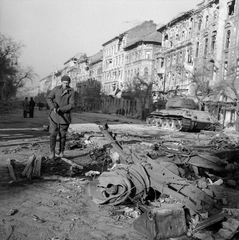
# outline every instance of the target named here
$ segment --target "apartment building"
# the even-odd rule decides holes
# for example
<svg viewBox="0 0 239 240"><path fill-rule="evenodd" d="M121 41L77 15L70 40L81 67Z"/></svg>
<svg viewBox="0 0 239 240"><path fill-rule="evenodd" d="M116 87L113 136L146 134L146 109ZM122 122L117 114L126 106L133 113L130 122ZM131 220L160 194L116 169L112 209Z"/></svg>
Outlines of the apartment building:
<svg viewBox="0 0 239 240"><path fill-rule="evenodd" d="M125 47L128 47L134 44L144 37L152 33L156 30L157 25L151 21L146 21L134 27L111 39L102 45L103 47L103 66L102 70L103 70L102 84L104 93L109 94L113 92L118 89L123 89L124 85L125 77L125 58L126 54Z"/></svg>
<svg viewBox="0 0 239 240"><path fill-rule="evenodd" d="M102 45L103 47L103 53L102 74L102 90L105 94L109 94L116 90L117 88L122 87L123 87L123 83L124 63L125 54L123 49L126 43L126 38L124 34L121 35L113 38Z"/></svg>
<svg viewBox="0 0 239 240"><path fill-rule="evenodd" d="M130 81L133 77L137 75L142 76L153 76L155 73L155 53L160 49L161 45L161 33L154 31L154 32L148 35L141 38L138 38L133 41L129 43L124 47L125 53L125 63L124 67L125 73L125 81Z"/></svg>
<svg viewBox="0 0 239 240"><path fill-rule="evenodd" d="M234 81L236 90L239 91L239 0L226 0L228 1L224 1L220 4L223 6L225 13L226 17L224 26L223 27L223 43L222 54L221 59L222 59L221 63L220 74L221 78L225 81L230 81L230 80Z"/></svg>
<svg viewBox="0 0 239 240"><path fill-rule="evenodd" d="M180 14L171 21L163 26L160 27L156 30L162 33L162 51L160 54L159 66L157 68L160 73L163 74L165 92L177 90L183 94L189 95L193 93L195 87L192 83L193 75L198 74L204 74L204 77L208 78L209 84L212 84L220 80L220 74L217 70L221 63L221 55L223 47L224 21L226 16L223 2L218 0L206 0L197 5L195 9L185 12Z"/></svg>

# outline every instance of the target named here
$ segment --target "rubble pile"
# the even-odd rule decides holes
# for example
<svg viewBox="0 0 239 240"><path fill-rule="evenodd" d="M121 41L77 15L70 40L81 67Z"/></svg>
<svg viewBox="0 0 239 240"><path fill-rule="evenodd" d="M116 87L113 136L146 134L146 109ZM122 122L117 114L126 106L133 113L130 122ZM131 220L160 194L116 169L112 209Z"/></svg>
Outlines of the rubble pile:
<svg viewBox="0 0 239 240"><path fill-rule="evenodd" d="M121 146L117 141L114 134L110 133L107 124L100 128L106 139L111 143L112 147L118 154L121 163L116 164L109 170L102 173L99 177L88 183L88 194L95 203L101 205L111 205L115 206L131 203L141 210L142 215L134 222L134 228L142 234L152 239L166 239L183 236L183 235L197 239L233 239L233 236L237 233L239 217L232 214L224 208L229 206L230 199L222 198L222 186L225 193L228 187L233 188L237 191L238 179L229 179L228 176L233 176L239 170L238 166L237 159L224 150L234 150L238 153L238 142L230 143L226 136L216 136L211 140L211 147L216 145L216 148L199 150L188 145L185 149L181 143L176 149L164 144L161 142L131 144L130 146ZM218 223L222 228L205 231L204 229L216 223Z"/></svg>
<svg viewBox="0 0 239 240"><path fill-rule="evenodd" d="M73 133L68 137L67 149L76 154L70 158L58 158L54 162L41 156L32 155L24 164L14 159L7 159L5 168L0 168L0 176L7 182L17 182L23 180L29 180L52 174L64 176L83 176L89 180L87 187L88 193L93 202L99 205L111 206L115 211L127 217L135 218L133 225L134 229L148 238L157 240L166 239L200 239L216 240L231 239L239 239L238 233L239 229L239 208L238 201L239 193L238 189L239 183L239 139L235 136L230 136L225 133L213 133L213 136L208 137L209 133L194 135L194 139L184 139L167 135L159 139L145 138L130 139L123 134L124 141L117 141L117 135L111 132L107 125L99 127L107 144L100 146L90 139L96 134L83 134ZM17 147L11 150L17 152L23 151L26 147L31 148L38 146L30 144L29 146ZM119 205L124 208L118 209Z"/></svg>

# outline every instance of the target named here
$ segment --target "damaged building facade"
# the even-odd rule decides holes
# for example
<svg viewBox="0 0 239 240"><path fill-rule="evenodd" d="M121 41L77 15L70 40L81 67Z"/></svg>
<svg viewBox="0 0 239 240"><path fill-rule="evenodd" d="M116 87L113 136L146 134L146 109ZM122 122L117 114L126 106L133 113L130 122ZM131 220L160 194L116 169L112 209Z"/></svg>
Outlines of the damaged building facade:
<svg viewBox="0 0 239 240"><path fill-rule="evenodd" d="M160 91L169 94L170 92L192 96L200 96L202 101L210 108L216 117L220 119L224 126L231 122L235 122L235 107L226 112L222 110L232 106L236 97L238 86L237 79L239 62L238 21L239 1L233 0L224 1L220 0L205 0L194 9L180 14L168 23L158 28L157 31L162 32L162 48L156 55L157 71L161 78L161 86ZM201 92L198 85L201 84L199 79L203 79L203 83L213 88L216 84L221 84L221 88L225 88L222 94L218 94L216 98L210 99L206 94ZM227 86L232 85L225 81L234 81L233 91L227 90ZM226 84L222 84L224 80Z"/></svg>
<svg viewBox="0 0 239 240"><path fill-rule="evenodd" d="M101 82L101 106L97 106L97 110L107 113L114 113L121 108L130 115L135 115L140 108L140 104L129 97L124 91L127 82L138 76L150 75L154 80L153 97L157 101L167 95L167 99L173 94L201 97L201 101L206 105L205 109L213 113L225 126L229 123L234 122L236 118L234 102L237 97L239 66L239 52L238 21L239 5L238 0L204 0L193 9L180 14L164 25L159 26L150 20L137 25L102 44L103 50L89 57L84 53L78 54L68 60L64 65L63 69L55 71L51 75L52 83L49 88L52 88L60 83L60 79L65 73L72 78L72 87L80 94L81 90L77 87L79 82L91 79ZM231 92L225 86L223 93L210 98L198 88L198 79L203 79L204 91L209 85L212 89L216 84L224 82L228 85L233 81L234 87ZM82 99L79 104L85 104ZM45 80L39 83L44 85ZM41 85L40 89L46 88Z"/></svg>
<svg viewBox="0 0 239 240"><path fill-rule="evenodd" d="M146 21L126 31L114 38L103 44L103 68L102 88L106 96L102 100L102 109L113 114L118 110L126 113L130 115L136 114L140 108L140 103L131 98L126 94L123 93L126 88L126 82L131 80L136 76L152 75L154 71L155 60L154 55L156 48L159 48L161 44L161 34L156 31L157 24L153 23L153 21Z"/></svg>

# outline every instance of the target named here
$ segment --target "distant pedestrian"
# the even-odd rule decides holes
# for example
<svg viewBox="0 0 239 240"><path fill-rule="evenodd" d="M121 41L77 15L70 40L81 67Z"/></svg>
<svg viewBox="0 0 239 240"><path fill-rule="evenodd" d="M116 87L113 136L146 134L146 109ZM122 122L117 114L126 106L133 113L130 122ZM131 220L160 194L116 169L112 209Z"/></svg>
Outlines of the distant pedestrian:
<svg viewBox="0 0 239 240"><path fill-rule="evenodd" d="M29 112L29 106L28 97L25 97L25 99L22 103L23 111L23 117L26 118L27 118L27 116Z"/></svg>
<svg viewBox="0 0 239 240"><path fill-rule="evenodd" d="M50 92L46 98L48 104L50 109L49 117L50 123L49 129L50 137L50 154L49 158L54 160L55 156L56 138L59 133L59 138L60 143L59 148L59 156L60 158L64 157L64 153L66 141L66 136L69 126L71 122L71 111L75 105L75 94L73 89L69 85L71 80L69 76L64 76L61 78L62 86L57 86Z"/></svg>
<svg viewBox="0 0 239 240"><path fill-rule="evenodd" d="M31 99L29 103L29 117L32 118L34 117L34 114L35 102L31 96Z"/></svg>

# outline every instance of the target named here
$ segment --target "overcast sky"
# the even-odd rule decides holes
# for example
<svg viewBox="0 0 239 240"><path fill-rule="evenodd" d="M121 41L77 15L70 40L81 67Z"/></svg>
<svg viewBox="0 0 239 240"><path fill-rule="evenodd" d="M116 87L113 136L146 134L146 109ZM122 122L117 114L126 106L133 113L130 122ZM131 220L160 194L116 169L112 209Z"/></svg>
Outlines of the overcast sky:
<svg viewBox="0 0 239 240"><path fill-rule="evenodd" d="M203 0L0 0L0 31L6 35L12 37L16 41L21 41L25 46L20 61L23 66L31 66L38 75L34 83L29 85L33 87L38 85L40 79L45 77L56 69L61 69L66 61L78 53L85 53L89 56L93 55L102 49L102 44L115 37L124 30L128 30L132 27L132 23L152 20L157 24L165 24L171 20L180 13L195 8L197 4L203 2Z"/></svg>

